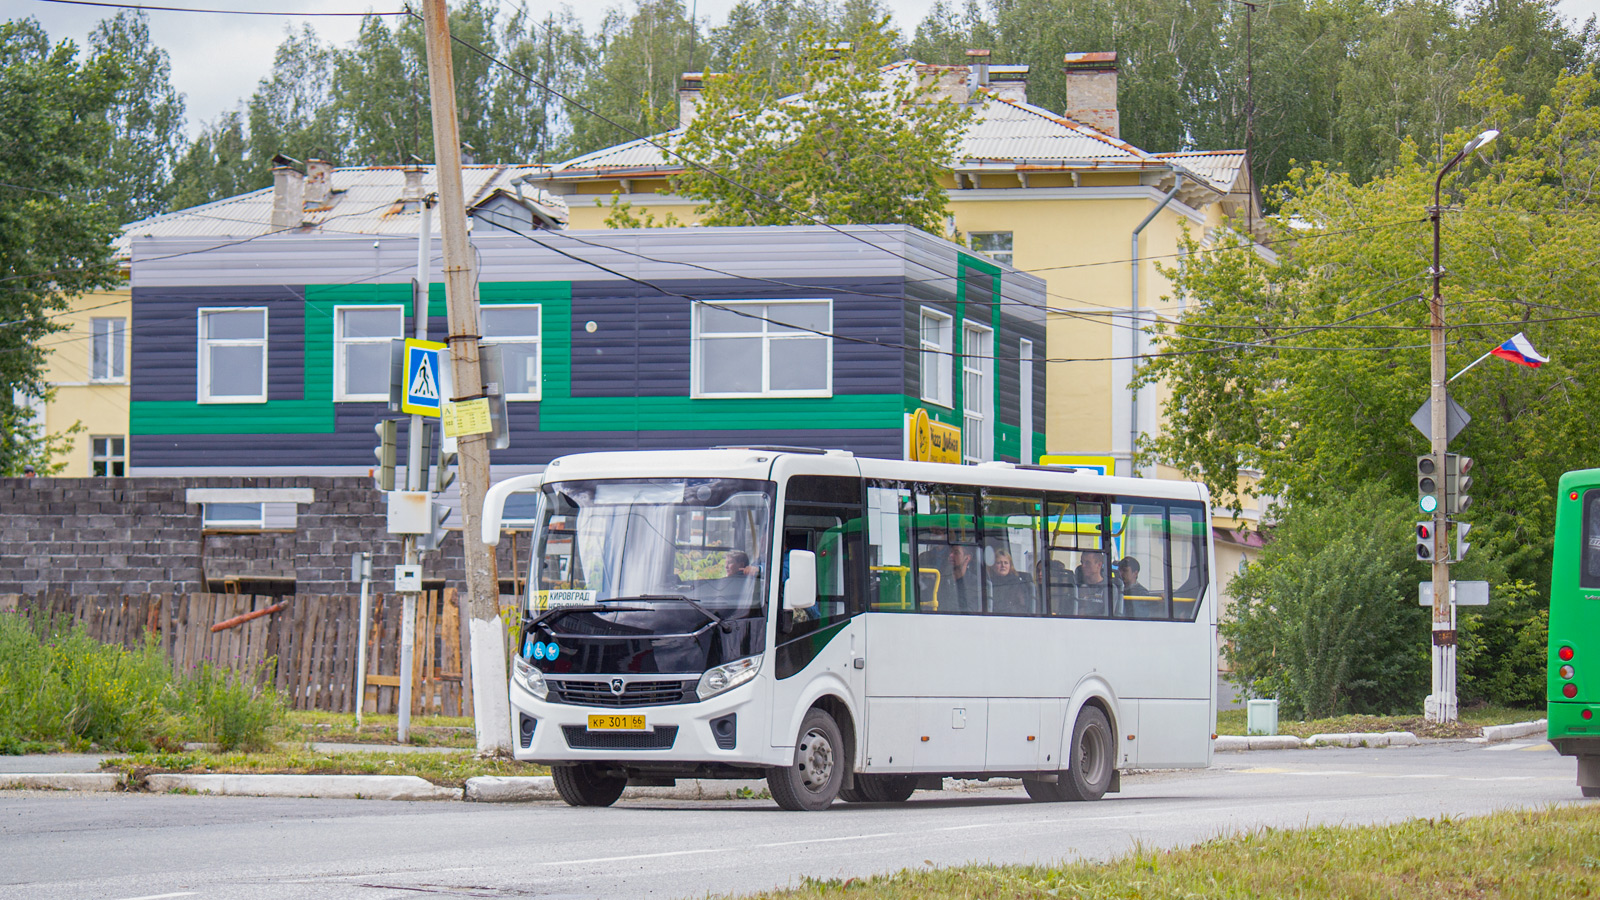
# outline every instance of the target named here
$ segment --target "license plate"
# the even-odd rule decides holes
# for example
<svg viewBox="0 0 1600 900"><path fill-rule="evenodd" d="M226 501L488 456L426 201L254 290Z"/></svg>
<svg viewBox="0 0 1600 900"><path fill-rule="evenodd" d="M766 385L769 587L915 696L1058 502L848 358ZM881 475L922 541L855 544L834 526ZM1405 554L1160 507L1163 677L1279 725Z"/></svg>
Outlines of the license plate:
<svg viewBox="0 0 1600 900"><path fill-rule="evenodd" d="M589 715L587 731L647 731L646 717L642 715Z"/></svg>

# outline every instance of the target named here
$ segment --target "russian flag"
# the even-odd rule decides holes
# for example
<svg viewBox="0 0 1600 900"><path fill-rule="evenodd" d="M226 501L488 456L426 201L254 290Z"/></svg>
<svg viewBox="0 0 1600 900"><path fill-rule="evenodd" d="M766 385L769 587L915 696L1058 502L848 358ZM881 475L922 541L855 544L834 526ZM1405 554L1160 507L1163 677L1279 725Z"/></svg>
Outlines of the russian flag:
<svg viewBox="0 0 1600 900"><path fill-rule="evenodd" d="M1523 333L1519 332L1510 339L1491 351L1491 355L1533 368L1537 368L1550 360L1536 351Z"/></svg>

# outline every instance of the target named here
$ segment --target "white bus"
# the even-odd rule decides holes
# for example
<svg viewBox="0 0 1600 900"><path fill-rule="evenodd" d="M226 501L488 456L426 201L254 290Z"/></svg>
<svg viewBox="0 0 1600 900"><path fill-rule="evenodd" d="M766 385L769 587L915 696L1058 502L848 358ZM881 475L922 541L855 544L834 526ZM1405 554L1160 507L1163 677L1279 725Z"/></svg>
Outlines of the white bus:
<svg viewBox="0 0 1600 900"><path fill-rule="evenodd" d="M735 449L580 454L556 459L544 473L496 484L485 503L485 540L496 541L507 496L538 489L537 525L510 695L517 758L549 765L561 798L575 806L609 806L628 784L666 785L679 778L766 778L773 798L786 810L818 810L835 801L900 802L949 778L1019 777L1034 800L1092 800L1119 789L1119 769L1208 766L1215 715L1215 583L1207 492L1192 483L1109 477L999 463L965 466L857 458L846 452L760 446Z"/></svg>

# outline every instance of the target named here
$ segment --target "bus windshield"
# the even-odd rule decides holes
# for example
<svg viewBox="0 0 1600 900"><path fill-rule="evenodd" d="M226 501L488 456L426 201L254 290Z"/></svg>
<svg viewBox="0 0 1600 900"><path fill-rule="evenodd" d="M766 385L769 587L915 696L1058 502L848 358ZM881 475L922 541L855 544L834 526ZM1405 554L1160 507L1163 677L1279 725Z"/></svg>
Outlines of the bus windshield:
<svg viewBox="0 0 1600 900"><path fill-rule="evenodd" d="M606 601L677 602L706 609L720 619L763 615L775 490L770 482L716 477L554 482L543 486L538 529L531 561L529 606L533 611L565 605L591 605Z"/></svg>

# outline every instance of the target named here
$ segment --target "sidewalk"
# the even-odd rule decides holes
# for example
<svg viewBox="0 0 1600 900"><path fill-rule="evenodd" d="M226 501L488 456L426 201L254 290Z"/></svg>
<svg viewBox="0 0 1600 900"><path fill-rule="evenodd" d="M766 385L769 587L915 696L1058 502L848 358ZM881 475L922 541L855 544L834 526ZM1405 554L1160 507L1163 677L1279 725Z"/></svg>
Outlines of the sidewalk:
<svg viewBox="0 0 1600 900"><path fill-rule="evenodd" d="M188 792L225 795L344 799L447 800L474 802L518 802L559 800L550 776L481 776L467 779L462 787L441 787L417 776L365 775L160 774L148 774L137 789L153 792ZM101 771L101 761L121 754L44 754L24 756L0 756L0 790L128 791L127 778L123 773ZM1298 749L1332 746L1399 747L1425 743L1410 732L1321 734L1302 739L1292 736L1218 736L1213 745L1215 752ZM726 800L761 796L767 787L763 780L680 779L673 787L628 787L623 799ZM349 752L432 753L467 752L459 749L383 744L311 743L311 748L324 753ZM1483 728L1483 737L1463 739L1471 743L1491 743L1544 733L1547 721L1541 720ZM1021 784L1017 779L997 778L984 782L945 780L948 791Z"/></svg>

